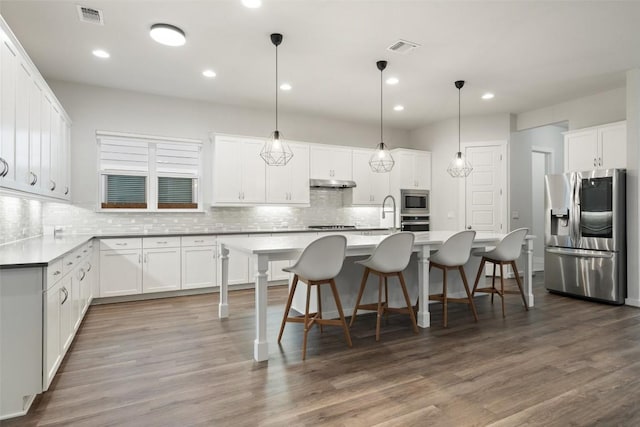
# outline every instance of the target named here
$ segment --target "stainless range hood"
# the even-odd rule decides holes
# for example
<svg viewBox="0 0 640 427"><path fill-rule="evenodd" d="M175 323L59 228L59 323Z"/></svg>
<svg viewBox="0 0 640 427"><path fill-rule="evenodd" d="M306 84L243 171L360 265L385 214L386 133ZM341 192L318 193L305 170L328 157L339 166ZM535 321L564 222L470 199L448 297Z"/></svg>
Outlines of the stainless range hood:
<svg viewBox="0 0 640 427"><path fill-rule="evenodd" d="M340 180L318 179L310 179L309 182L311 188L331 188L336 189L351 188L356 187L356 182L349 180Z"/></svg>

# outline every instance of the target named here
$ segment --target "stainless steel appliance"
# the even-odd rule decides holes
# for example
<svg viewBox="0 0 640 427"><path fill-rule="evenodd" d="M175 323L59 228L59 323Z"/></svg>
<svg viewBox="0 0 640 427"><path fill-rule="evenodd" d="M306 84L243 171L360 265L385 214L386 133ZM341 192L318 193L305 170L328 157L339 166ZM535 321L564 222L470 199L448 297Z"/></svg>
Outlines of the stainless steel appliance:
<svg viewBox="0 0 640 427"><path fill-rule="evenodd" d="M400 211L401 215L429 216L429 190L419 190L401 189L401 209Z"/></svg>
<svg viewBox="0 0 640 427"><path fill-rule="evenodd" d="M626 175L624 169L607 169L545 176L545 285L548 291L622 305L626 296Z"/></svg>
<svg viewBox="0 0 640 427"><path fill-rule="evenodd" d="M429 231L429 216L415 216L401 215L401 231L412 231L416 232L423 231Z"/></svg>

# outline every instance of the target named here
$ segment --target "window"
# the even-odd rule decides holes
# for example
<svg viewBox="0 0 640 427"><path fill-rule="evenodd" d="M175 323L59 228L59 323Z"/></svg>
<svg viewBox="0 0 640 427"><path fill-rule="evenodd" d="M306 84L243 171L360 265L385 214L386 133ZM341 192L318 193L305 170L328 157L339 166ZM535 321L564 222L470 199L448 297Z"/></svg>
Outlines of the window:
<svg viewBox="0 0 640 427"><path fill-rule="evenodd" d="M103 210L120 209L142 210L146 211L191 210L201 209L201 192L199 184L202 166L201 145L199 141L104 132L98 132L99 155L100 197L99 208Z"/></svg>

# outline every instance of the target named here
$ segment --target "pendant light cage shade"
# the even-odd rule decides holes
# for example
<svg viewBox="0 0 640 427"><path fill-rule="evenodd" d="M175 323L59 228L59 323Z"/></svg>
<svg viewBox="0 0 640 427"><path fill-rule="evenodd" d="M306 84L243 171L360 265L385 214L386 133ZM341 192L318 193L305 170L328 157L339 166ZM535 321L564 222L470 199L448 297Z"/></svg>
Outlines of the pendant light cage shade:
<svg viewBox="0 0 640 427"><path fill-rule="evenodd" d="M284 140L282 135L278 129L278 47L282 42L283 38L282 34L274 33L270 35L271 43L276 47L275 66L275 130L265 142L261 150L260 155L268 166L284 166L293 158L293 153L289 145Z"/></svg>
<svg viewBox="0 0 640 427"><path fill-rule="evenodd" d="M380 173L386 173L391 171L394 166L395 162L387 146L382 141L377 147L375 151L371 156L369 162L370 167L373 172Z"/></svg>
<svg viewBox="0 0 640 427"><path fill-rule="evenodd" d="M460 91L466 82L462 80L459 80L454 83L459 93L458 129L458 150L449 164L446 171L454 178L465 178L472 172L473 168L461 151L461 142L460 144L461 136L461 128Z"/></svg>
<svg viewBox="0 0 640 427"><path fill-rule="evenodd" d="M260 155L267 165L272 166L285 166L293 156L293 153L288 143L284 141L280 132L275 130L265 142L262 148Z"/></svg>
<svg viewBox="0 0 640 427"><path fill-rule="evenodd" d="M376 61L376 66L380 73L380 142L371 156L369 161L370 169L376 173L388 173L393 169L395 162L387 146L383 141L383 72L387 65L387 61L381 61Z"/></svg>

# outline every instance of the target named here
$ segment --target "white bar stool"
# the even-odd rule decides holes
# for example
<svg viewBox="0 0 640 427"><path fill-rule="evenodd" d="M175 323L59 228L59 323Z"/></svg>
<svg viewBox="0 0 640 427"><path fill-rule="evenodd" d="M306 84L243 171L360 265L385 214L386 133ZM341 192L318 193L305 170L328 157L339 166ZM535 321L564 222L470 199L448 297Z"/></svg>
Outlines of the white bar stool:
<svg viewBox="0 0 640 427"><path fill-rule="evenodd" d="M307 335L312 326L318 323L322 332L322 325L331 325L342 326L348 346L353 347L340 300L336 287L334 278L338 275L342 267L345 256L346 246L346 237L339 235L330 235L318 239L310 243L304 250L294 265L282 270L293 273L294 275L277 342L280 343L286 322L304 323L304 333L302 359L306 358ZM321 288L322 284L329 284L335 300L340 319L322 319ZM306 308L303 316L290 317L289 313L298 282L299 280L307 284L306 303ZM311 287L317 286L318 312L309 314Z"/></svg>
<svg viewBox="0 0 640 427"><path fill-rule="evenodd" d="M365 270L349 326L354 324L358 309L377 311L376 334L376 342L380 337L380 323L382 315L388 312L397 312L409 314L415 334L418 332L414 311L411 305L402 272L407 268L413 248L414 234L410 232L402 232L390 235L381 241L368 259L355 262L364 266ZM388 277L397 276L406 302L406 308L393 308L388 306ZM370 273L379 276L378 295L378 302L370 304L360 304L361 299ZM383 278L385 298L383 302L382 297Z"/></svg>
<svg viewBox="0 0 640 427"><path fill-rule="evenodd" d="M476 232L473 230L466 230L455 234L445 241L440 249L430 257L429 271L434 267L443 270L443 292L439 294L429 294L429 300L441 301L443 304L443 326L447 327L448 316L447 307L448 302L464 303L469 305L477 323L478 318L472 296L463 267L469 259L472 245ZM467 296L467 298L449 298L447 294L447 270L457 269L461 276Z"/></svg>
<svg viewBox="0 0 640 427"><path fill-rule="evenodd" d="M523 289L515 261L520 257L523 242L528 232L528 228L521 228L513 231L504 236L503 238L493 250L474 253L474 256L480 256L482 257L479 269L476 277L472 294L475 295L476 292L491 293L491 302L493 303L494 294L500 295L502 304L502 314L505 318L505 313L504 294L515 294L520 293L526 310L528 311L528 305L524 294ZM518 287L519 291L504 290L504 278L503 265L510 265L513 269ZM493 263L493 268L492 283L491 287L486 287L478 288L479 281L483 273L486 261ZM495 289L496 269L496 265L500 265L500 289Z"/></svg>

